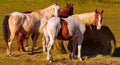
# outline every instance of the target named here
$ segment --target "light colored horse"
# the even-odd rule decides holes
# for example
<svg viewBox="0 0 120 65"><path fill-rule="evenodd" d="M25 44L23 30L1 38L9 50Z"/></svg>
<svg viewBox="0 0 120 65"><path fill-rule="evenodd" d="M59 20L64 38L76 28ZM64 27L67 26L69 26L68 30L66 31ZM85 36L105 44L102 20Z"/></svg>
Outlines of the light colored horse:
<svg viewBox="0 0 120 65"><path fill-rule="evenodd" d="M5 16L3 23L3 33L6 45L7 51L7 53L10 57L11 55L11 44L15 36L15 34L19 33L20 32L26 34L28 34L29 35L34 33L35 35L32 48L31 52L33 55L33 49L36 43L36 39L37 39L39 32L40 34L39 28L41 24L41 22L40 22L44 15L45 13L46 15L46 17L49 18L53 16L58 16L58 12L60 7L59 6L58 4L54 4L46 8L41 10L37 10L30 13L31 14L26 14L18 12L14 12L9 14Z"/></svg>
<svg viewBox="0 0 120 65"><path fill-rule="evenodd" d="M20 45L23 51L28 50L29 50L28 47L28 42L29 36L25 35L26 34L19 33L17 37L17 42L18 46L17 44L17 50L20 51ZM69 16L73 15L73 11L74 7L73 9L73 3L69 3L71 4L66 4L66 6L62 8L60 8L59 13L59 17L65 18ZM44 40L44 36L42 36L43 50L43 51L47 51L46 45ZM26 40L26 45L24 50L23 41ZM22 12L27 14L31 12L32 11L24 11L26 12ZM31 37L32 39L33 41L34 35L33 33Z"/></svg>
<svg viewBox="0 0 120 65"><path fill-rule="evenodd" d="M93 12L81 14L77 14L70 16L67 18L65 18L53 17L48 20L47 24L44 28L44 33L46 40L47 45L48 43L47 48L47 52L48 50L47 55L47 61L48 59L51 63L52 59L51 49L54 43L55 39L64 40L72 40L74 41L73 50L71 56L72 57L74 57L75 53L75 50L78 43L78 59L81 60L82 60L81 55L81 47L84 36L85 29L86 31L85 25L89 25L93 23L96 25L97 29L100 29L101 27L102 19L102 15L103 11L101 12L100 12L96 10Z"/></svg>

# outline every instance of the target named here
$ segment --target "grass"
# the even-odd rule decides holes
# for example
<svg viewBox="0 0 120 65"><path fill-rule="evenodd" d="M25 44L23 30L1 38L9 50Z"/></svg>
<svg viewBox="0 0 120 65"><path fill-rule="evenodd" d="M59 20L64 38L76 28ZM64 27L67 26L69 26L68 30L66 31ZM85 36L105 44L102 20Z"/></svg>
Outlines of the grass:
<svg viewBox="0 0 120 65"><path fill-rule="evenodd" d="M113 57L101 55L97 55L96 57L89 58L86 56L82 57L86 60L82 61L76 60L70 60L69 58L69 54L61 54L53 53L55 62L51 63L47 62L46 59L46 53L42 53L41 51L42 51L41 49L36 51L37 53L34 55L28 55L29 52L17 52L16 49L16 38L12 46L13 57L7 57L6 54L6 50L5 45L3 40L2 29L2 21L6 13L7 14L16 11L22 12L25 11L31 11L35 10L42 9L52 4L56 0L51 0L47 1L43 0L11 0L0 0L0 22L1 20L0 27L0 45L0 65L32 65L64 65L119 65L120 63L119 61L120 59L119 57ZM94 11L96 9L100 10L104 10L103 18L103 25L105 25L109 27L113 33L117 42L117 47L120 47L120 21L119 23L120 19L120 1L118 0L75 0L74 3L74 13L81 13ZM65 6L65 2L64 0L60 0L60 4L62 7ZM37 45L41 47L42 46L40 43ZM67 0L68 2L72 2L71 0ZM38 42L42 41L39 38ZM31 40L28 42L31 43Z"/></svg>

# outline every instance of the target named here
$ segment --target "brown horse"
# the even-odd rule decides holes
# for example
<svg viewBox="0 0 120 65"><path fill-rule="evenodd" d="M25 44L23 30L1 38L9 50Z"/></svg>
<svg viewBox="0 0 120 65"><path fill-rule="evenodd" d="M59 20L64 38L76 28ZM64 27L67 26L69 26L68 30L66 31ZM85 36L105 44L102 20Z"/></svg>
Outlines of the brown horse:
<svg viewBox="0 0 120 65"><path fill-rule="evenodd" d="M28 42L29 36L21 33L20 32L17 36L17 49L19 52L21 47L22 51L25 51L23 43L24 40L26 40L26 46L25 44L27 50L28 48ZM59 15L59 17L61 17L65 18L69 16L73 15L73 3L69 4L65 4L67 5L63 8L60 8ZM43 38L43 43L42 41L43 45L43 51L45 51L45 47L44 36ZM32 12L30 11L25 11L27 12L22 12L26 14ZM31 37L32 39L33 41L34 35L33 33Z"/></svg>

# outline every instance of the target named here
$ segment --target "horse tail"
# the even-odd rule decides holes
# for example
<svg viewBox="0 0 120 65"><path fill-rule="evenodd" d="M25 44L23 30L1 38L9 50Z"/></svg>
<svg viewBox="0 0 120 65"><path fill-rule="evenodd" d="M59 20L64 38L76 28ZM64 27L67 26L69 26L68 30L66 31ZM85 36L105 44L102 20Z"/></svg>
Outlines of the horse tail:
<svg viewBox="0 0 120 65"><path fill-rule="evenodd" d="M7 14L4 18L3 23L3 34L5 42L8 48L8 39L10 35L9 23L8 22L10 15L11 14Z"/></svg>

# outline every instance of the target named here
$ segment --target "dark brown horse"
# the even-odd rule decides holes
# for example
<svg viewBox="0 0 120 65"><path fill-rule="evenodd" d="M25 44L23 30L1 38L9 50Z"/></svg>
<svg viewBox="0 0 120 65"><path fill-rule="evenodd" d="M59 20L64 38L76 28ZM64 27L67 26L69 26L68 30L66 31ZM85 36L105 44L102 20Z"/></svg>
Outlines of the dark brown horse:
<svg viewBox="0 0 120 65"><path fill-rule="evenodd" d="M26 45L25 45L27 49L28 45L28 42L29 36L21 33L20 32L17 36L17 49L19 52L21 47L23 52L24 51L25 51L23 43L24 40L26 40ZM67 5L63 8L60 8L59 15L59 17L61 17L65 18L69 16L73 15L73 3L69 4L65 4ZM31 12L32 11L27 11L22 13L26 13L26 14ZM32 39L33 41L34 35L33 33L31 37Z"/></svg>

